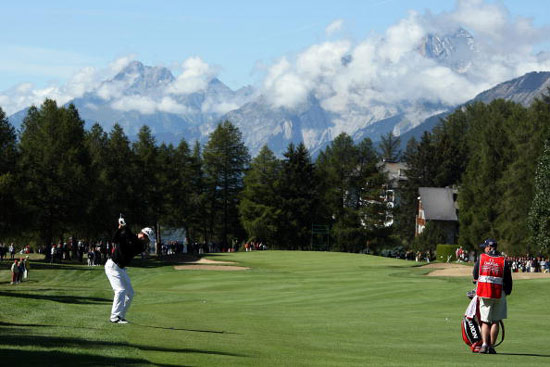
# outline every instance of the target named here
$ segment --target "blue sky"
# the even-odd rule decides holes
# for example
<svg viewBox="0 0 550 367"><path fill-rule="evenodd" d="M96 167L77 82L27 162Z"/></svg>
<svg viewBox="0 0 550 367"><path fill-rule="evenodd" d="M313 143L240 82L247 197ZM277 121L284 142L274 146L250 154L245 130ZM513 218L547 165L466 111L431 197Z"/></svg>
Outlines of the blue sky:
<svg viewBox="0 0 550 367"><path fill-rule="evenodd" d="M386 98L427 98L435 102L458 103L496 84L531 71L550 69L550 5L546 0L359 0L198 1L150 0L40 1L18 0L3 3L0 27L0 76L0 106L10 114L31 104L39 104L46 96L64 103L98 87L128 60L135 59L152 66L166 66L177 76L184 75L167 93L181 93L202 86L207 78L217 77L234 89L250 84L258 88L278 105L293 106L311 92L321 96L331 94L326 103L337 112L352 102L358 83L370 91L388 88ZM445 32L464 25L479 43L479 51L467 74L439 68L424 60L417 60L415 48L427 32ZM355 55L355 66L343 73L335 67L345 55Z"/></svg>
<svg viewBox="0 0 550 367"><path fill-rule="evenodd" d="M417 0L413 1L398 0L278 1L173 1L166 0L142 1L113 0L88 2L78 1L20 1L5 2L2 7L2 21L0 25L0 46L4 56L0 62L0 91L26 81L40 87L62 82L83 67L104 67L118 57L131 55L148 65L164 65L170 67L189 57L198 56L207 63L219 67L219 78L234 88L253 83L262 77L263 68L282 56L295 54L311 45L332 38L325 33L327 26L336 20L343 20L338 36L359 41L373 32L380 33L406 16L410 10L436 13L453 10L456 1ZM503 1L513 16L532 17L535 25L550 25L550 4L544 0Z"/></svg>

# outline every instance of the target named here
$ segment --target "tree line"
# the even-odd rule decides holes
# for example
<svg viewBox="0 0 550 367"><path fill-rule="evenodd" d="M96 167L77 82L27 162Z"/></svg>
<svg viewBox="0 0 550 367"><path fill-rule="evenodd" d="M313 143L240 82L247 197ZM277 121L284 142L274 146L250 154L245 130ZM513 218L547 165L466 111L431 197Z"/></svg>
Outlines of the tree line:
<svg viewBox="0 0 550 367"><path fill-rule="evenodd" d="M549 157L545 158L544 142L549 136L550 98L545 96L527 108L515 103L498 100L488 104L474 103L458 109L418 140L410 139L404 152L399 151L400 140L391 133L385 134L377 147L369 138L356 142L343 132L313 159L304 144L290 144L280 159L265 145L252 160L237 128L228 121L220 123L203 146L196 141L191 147L183 138L178 145L157 143L149 127L143 125L133 143L118 123L108 133L97 123L87 130L74 105L59 107L54 100L46 100L39 108L31 107L17 133L0 108L0 238L17 238L43 245L71 236L78 238L109 238L120 212L137 227L158 225L185 229L188 242L217 242L224 248L245 240L260 241L272 248L327 250L357 252L398 245L414 249L432 249L443 238L438 226L429 224L422 236L414 238L418 188L454 186L459 189L460 244L471 249L486 237L497 237L508 252L535 251L548 242L548 185ZM407 179L400 188L398 205L392 212L380 198L388 179L381 170L380 160L400 160L408 164ZM393 216L393 226L386 226L389 215Z"/></svg>
<svg viewBox="0 0 550 367"><path fill-rule="evenodd" d="M418 187L454 187L458 189L459 244L468 249L476 248L487 237L498 239L501 249L510 254L548 254L548 240L550 233L550 204L549 147L544 148L550 137L550 96L544 95L527 107L510 101L496 100L488 104L477 102L461 107L445 118L430 132L424 133L419 141L411 138L402 157L408 164L408 180L402 189L401 202L396 215L396 230L403 241L417 248L430 248L435 243L441 243L443 234L437 224L428 223L424 235L414 238L414 215L417 205Z"/></svg>
<svg viewBox="0 0 550 367"><path fill-rule="evenodd" d="M266 145L253 160L242 140L241 132L228 121L219 124L203 147L197 142L191 147L183 138L178 145L157 143L149 127L143 125L133 143L118 123L107 133L97 122L87 131L74 105L58 106L54 100L47 100L39 107L30 107L17 133L0 108L0 205L0 239L13 238L42 245L68 238L109 239L120 212L136 227L159 225L184 229L189 242L216 242L223 248L245 240L261 241L272 248L359 251L369 242L390 234L381 227L385 214L374 208L366 209L362 202L378 198L383 179L376 165L380 157L369 138L356 145L349 136L342 134L314 162L304 144L290 144L280 160ZM312 228L317 225L327 228L327 239L312 235Z"/></svg>

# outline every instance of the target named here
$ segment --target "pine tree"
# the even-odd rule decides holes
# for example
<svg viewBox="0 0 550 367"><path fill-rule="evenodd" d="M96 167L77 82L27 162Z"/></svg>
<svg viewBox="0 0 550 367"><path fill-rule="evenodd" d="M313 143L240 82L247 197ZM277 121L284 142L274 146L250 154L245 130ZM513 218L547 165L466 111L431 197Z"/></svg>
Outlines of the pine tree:
<svg viewBox="0 0 550 367"><path fill-rule="evenodd" d="M137 169L136 158L130 147L130 141L119 124L115 124L109 133L107 144L105 162L105 181L107 185L106 193L109 206L109 216L104 219L113 221L113 226L116 226L116 220L121 212L126 218L127 223L137 224L138 214L140 208L139 203L140 183L137 178Z"/></svg>
<svg viewBox="0 0 550 367"><path fill-rule="evenodd" d="M501 183L501 179L505 171L514 158L514 150L508 133L510 118L516 111L515 103L496 100L488 105L476 103L467 107L467 112L471 120L468 135L470 158L463 177L459 195L460 217L459 215L460 229L459 244L467 248L473 248L487 237L500 238L496 225L499 214L499 204L504 193Z"/></svg>
<svg viewBox="0 0 550 367"><path fill-rule="evenodd" d="M316 164L319 173L321 202L327 217L333 220L338 220L346 207L352 207L358 209L358 183L354 176L358 176L359 160L359 152L352 139L347 134L343 133L334 139L332 143L322 152L319 155Z"/></svg>
<svg viewBox="0 0 550 367"><path fill-rule="evenodd" d="M204 161L204 167L209 188L210 224L210 230L216 239L221 242L224 248L230 247L235 239L242 239L245 234L240 225L237 206L240 193L243 188L243 178L250 161L248 151L242 140L242 133L227 120L219 125L211 135L203 153Z"/></svg>
<svg viewBox="0 0 550 367"><path fill-rule="evenodd" d="M106 163L108 160L108 135L97 122L85 136L85 145L90 157L90 174L89 197L86 209L88 220L81 224L81 233L89 238L95 238L99 237L108 238L116 223L116 214L112 209L108 200L110 185L108 180ZM105 220L111 217L111 221Z"/></svg>
<svg viewBox="0 0 550 367"><path fill-rule="evenodd" d="M418 177L417 173L421 170L413 164L418 162L416 157L418 154L418 143L414 137L409 140L402 160L407 164L408 168L405 173L408 179L400 185L399 196L399 200L394 211L394 231L402 242L406 245L410 245L414 239L415 229L415 219L418 202L417 200L419 183L411 178Z"/></svg>
<svg viewBox="0 0 550 367"><path fill-rule="evenodd" d="M178 228L183 228L185 231L187 243L191 243L192 239L190 229L194 210L192 202L193 187L192 189L193 176L192 157L187 143L183 138L177 147L161 145L159 152L159 163L161 168L159 184L162 188L163 194L163 220L169 225Z"/></svg>
<svg viewBox="0 0 550 367"><path fill-rule="evenodd" d="M136 223L142 226L151 226L158 227L163 208L162 191L159 181L160 172L162 171L159 160L159 150L150 128L146 124L140 128L138 135L138 139L132 146L132 150L136 158L137 170L136 168L135 179L139 185L139 192L135 193L134 201L139 210L135 213L137 218ZM157 231L157 237L160 231Z"/></svg>
<svg viewBox="0 0 550 367"><path fill-rule="evenodd" d="M523 255L527 252L529 244L529 231L527 221L531 204L534 196L535 174L537 162L543 151L544 143L544 138L547 134L550 120L539 119L532 109L526 109L518 104L517 111L509 117L506 132L510 139L513 149L513 155L510 163L506 168L498 184L499 188L502 192L498 207L498 217L496 221L496 229L498 233L501 246L508 254L519 254Z"/></svg>
<svg viewBox="0 0 550 367"><path fill-rule="evenodd" d="M201 240L206 242L208 238L209 232L208 233L209 226L208 225L210 216L208 211L207 200L207 190L202 153L200 143L196 141L190 159L191 160L190 171L190 204L191 214L188 221L189 235L189 241L197 241Z"/></svg>
<svg viewBox="0 0 550 367"><path fill-rule="evenodd" d="M296 147L291 143L284 154L282 174L278 183L278 194L282 215L280 247L294 250L299 249L304 250L310 248L312 224L316 223L317 218L315 215L318 197L317 199L316 175L314 166L311 161L309 153L303 142Z"/></svg>
<svg viewBox="0 0 550 367"><path fill-rule="evenodd" d="M239 206L239 210L241 221L250 239L262 242L272 248L277 248L280 233L281 213L279 206L276 188L276 184L281 172L281 163L267 146L264 146L253 160L250 168L247 172L244 178L244 189L241 195L241 200Z"/></svg>
<svg viewBox="0 0 550 367"><path fill-rule="evenodd" d="M365 248L368 234L374 237L374 232L370 230L368 222L372 219L372 215L366 215L368 210L378 203L371 200L367 209L364 196L368 195L365 190L370 190L368 184L373 182L373 176L378 175L377 163L379 159L370 139L364 140L356 146L350 136L342 132L319 156L315 165L318 173L321 221L331 226L331 248L343 251L358 252ZM376 190L376 196L379 197L384 183L379 181L380 185ZM387 214L386 210L382 210L383 214Z"/></svg>
<svg viewBox="0 0 550 367"><path fill-rule="evenodd" d="M40 108L31 107L24 119L20 145L21 153L21 172L24 185L25 203L30 210L29 227L37 230L40 234L41 243L48 244L55 238L61 238L65 233L73 231L80 221L84 221L83 213L88 201L89 184L89 158L84 143L84 122L80 118L74 105L58 108L56 102L47 99Z"/></svg>
<svg viewBox="0 0 550 367"><path fill-rule="evenodd" d="M389 162L398 162L401 156L401 152L400 147L401 141L400 137L394 135L392 131L387 134L381 136L381 140L379 144L380 153L382 160Z"/></svg>
<svg viewBox="0 0 550 367"><path fill-rule="evenodd" d="M528 222L530 234L530 249L548 256L550 248L550 139L545 142L544 150L538 162L535 179L535 192L529 213Z"/></svg>
<svg viewBox="0 0 550 367"><path fill-rule="evenodd" d="M0 236L13 235L17 234L20 227L20 222L19 217L21 214L21 207L19 203L16 199L18 195L18 190L16 165L17 161L17 140L14 127L10 124L3 110L0 107Z"/></svg>

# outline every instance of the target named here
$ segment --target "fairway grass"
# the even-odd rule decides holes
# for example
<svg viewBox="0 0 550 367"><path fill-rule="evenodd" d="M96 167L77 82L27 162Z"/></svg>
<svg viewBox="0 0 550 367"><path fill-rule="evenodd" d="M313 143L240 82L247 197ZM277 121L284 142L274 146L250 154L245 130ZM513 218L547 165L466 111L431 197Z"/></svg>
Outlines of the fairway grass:
<svg viewBox="0 0 550 367"><path fill-rule="evenodd" d="M230 261L251 270L238 271L176 270L173 264L163 264L156 261L138 262L128 270L136 293L133 304L127 316L131 324L121 325L108 323L113 294L102 267L89 267L81 265L51 265L33 262L29 281L15 286L9 284L9 263L3 262L0 272L0 353L1 366L471 366L475 364L486 366L550 366L549 336L550 324L548 315L550 279L518 280L508 301L509 317L506 321L506 338L496 355L471 354L461 338L460 321L468 302L465 293L473 287L469 278L426 277L427 270L414 262L354 254L313 252L260 251L206 256L211 260Z"/></svg>

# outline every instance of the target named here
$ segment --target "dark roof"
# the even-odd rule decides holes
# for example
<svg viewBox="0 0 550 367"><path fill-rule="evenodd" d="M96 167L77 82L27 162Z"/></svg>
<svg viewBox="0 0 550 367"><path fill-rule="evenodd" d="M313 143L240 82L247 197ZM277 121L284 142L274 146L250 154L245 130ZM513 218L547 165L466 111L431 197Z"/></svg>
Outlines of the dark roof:
<svg viewBox="0 0 550 367"><path fill-rule="evenodd" d="M419 190L420 199L423 207L426 220L457 221L458 219L456 212L456 206L453 197L454 190L450 188L420 187Z"/></svg>

